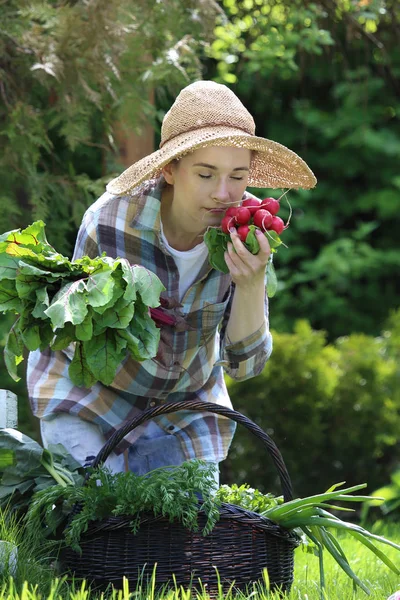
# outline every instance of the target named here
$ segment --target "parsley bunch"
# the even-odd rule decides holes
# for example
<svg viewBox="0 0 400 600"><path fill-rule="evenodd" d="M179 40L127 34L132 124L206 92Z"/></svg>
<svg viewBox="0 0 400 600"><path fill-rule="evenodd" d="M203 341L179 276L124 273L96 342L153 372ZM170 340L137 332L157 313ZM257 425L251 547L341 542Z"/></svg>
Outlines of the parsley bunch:
<svg viewBox="0 0 400 600"><path fill-rule="evenodd" d="M157 276L140 265L130 265L126 259L119 258L113 259L104 255L93 259L86 256L72 261L58 253L47 243L43 221L36 221L24 230L15 230L0 235L0 313L10 311L19 315L9 333L4 353L6 366L11 377L18 381L17 366L23 359L24 346L31 351L49 347L53 350L64 350L73 342L73 356L69 369L69 375L74 384L88 388L98 381L106 385L111 384L122 361L129 355L139 361L155 357L161 333L149 314L149 308L160 306L160 294L165 288Z"/></svg>

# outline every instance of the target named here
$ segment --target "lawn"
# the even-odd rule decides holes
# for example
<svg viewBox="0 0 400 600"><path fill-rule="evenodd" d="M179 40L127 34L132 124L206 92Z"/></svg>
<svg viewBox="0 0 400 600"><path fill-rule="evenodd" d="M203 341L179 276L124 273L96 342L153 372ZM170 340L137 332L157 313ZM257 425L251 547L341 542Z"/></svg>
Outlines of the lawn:
<svg viewBox="0 0 400 600"><path fill-rule="evenodd" d="M47 548L35 548L35 541L18 537L18 531L8 532L8 539L14 539L18 545L19 559L15 580L9 578L7 570L2 572L0 600L85 600L101 596L91 592L86 582L77 581L68 584L63 578L57 578L48 558L49 552ZM345 534L338 534L338 538L349 560L351 567L371 591L370 600L385 600L400 588L400 577L391 572L377 557L355 539ZM295 561L294 583L291 592L286 596L287 600L321 600L321 591L319 583L319 561L314 555L306 553L301 547L296 550ZM329 600L352 600L356 598L369 598L360 588L354 593L352 582L331 557L327 554L324 558L325 579L326 581L325 598ZM114 591L106 596L112 600L126 600L130 598L140 600L153 600L157 595L170 600L189 600L190 592L178 588L159 594L151 587L141 590L130 589L126 586L124 590ZM279 600L279 594L270 594L266 586L259 586L245 594L221 593L219 597L228 599L234 596L240 600L247 598L269 598ZM400 531L397 524L374 526L374 532L396 542L400 542ZM400 565L400 553L396 549L385 546L384 551L396 564ZM208 600L209 595L205 592L196 594L199 600ZM7 537L3 530L3 539Z"/></svg>

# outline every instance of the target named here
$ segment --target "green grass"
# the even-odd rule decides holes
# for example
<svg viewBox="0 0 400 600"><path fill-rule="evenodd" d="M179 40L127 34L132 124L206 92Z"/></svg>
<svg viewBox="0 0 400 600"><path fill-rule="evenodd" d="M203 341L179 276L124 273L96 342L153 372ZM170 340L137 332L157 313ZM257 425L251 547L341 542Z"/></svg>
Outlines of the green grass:
<svg viewBox="0 0 400 600"><path fill-rule="evenodd" d="M54 548L35 545L35 540L26 539L21 533L17 523L0 523L0 539L6 539L18 545L18 566L15 579L11 579L7 570L0 574L0 600L93 600L102 596L98 593L91 593L89 587L83 582L67 583L65 579L56 577L55 564L50 558ZM369 597L360 589L354 594L352 582L329 555L325 552L324 562L327 600L349 600L358 599L385 600L397 590L400 590L400 577L393 573L373 554L364 546L348 535L337 535L354 571L371 590ZM294 584L290 593L285 598L289 600L321 600L321 590L319 584L319 560L313 555L309 554L298 548L295 554ZM152 586L142 590L129 590L127 584L124 590L114 591L104 596L104 600L154 600L161 597L165 600L189 600L191 594L186 590L177 588L158 595ZM270 594L266 586L257 586L246 594L220 593L216 600L229 600L235 596L238 600L250 598L256 600L280 600L279 594ZM373 528L375 532L396 542L400 542L400 527L388 524ZM395 549L385 546L385 552L395 564L400 565L400 552ZM209 600L208 594L204 592L192 596L193 600Z"/></svg>

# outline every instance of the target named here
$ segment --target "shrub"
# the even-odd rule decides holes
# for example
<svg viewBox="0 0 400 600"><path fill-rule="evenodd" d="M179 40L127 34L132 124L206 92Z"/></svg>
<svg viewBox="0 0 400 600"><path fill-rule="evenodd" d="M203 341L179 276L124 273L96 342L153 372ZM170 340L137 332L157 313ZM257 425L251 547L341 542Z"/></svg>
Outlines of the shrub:
<svg viewBox="0 0 400 600"><path fill-rule="evenodd" d="M312 330L307 321L299 321L292 334L274 332L274 351L262 374L256 378L242 382L226 381L234 407L254 421L273 438L281 451L293 483L295 495L302 496L320 492L341 480L350 485L367 482L370 490L387 483L393 467L399 459L399 445L396 440L400 425L397 356L399 351L399 336L391 336L389 332L377 338L359 334L352 334L327 345L324 332ZM279 480L262 444L239 426L227 460L222 465L222 477L229 481L247 482L263 491L279 491ZM398 330L400 321L400 311L391 315L390 325Z"/></svg>

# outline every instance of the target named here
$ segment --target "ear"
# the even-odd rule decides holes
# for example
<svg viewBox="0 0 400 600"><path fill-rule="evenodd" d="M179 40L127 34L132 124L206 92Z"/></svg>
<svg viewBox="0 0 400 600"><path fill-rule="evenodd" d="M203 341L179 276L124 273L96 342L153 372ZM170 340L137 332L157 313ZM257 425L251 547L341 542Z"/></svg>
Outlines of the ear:
<svg viewBox="0 0 400 600"><path fill-rule="evenodd" d="M174 185L174 166L175 166L172 161L162 168L162 173L167 183L171 185Z"/></svg>

